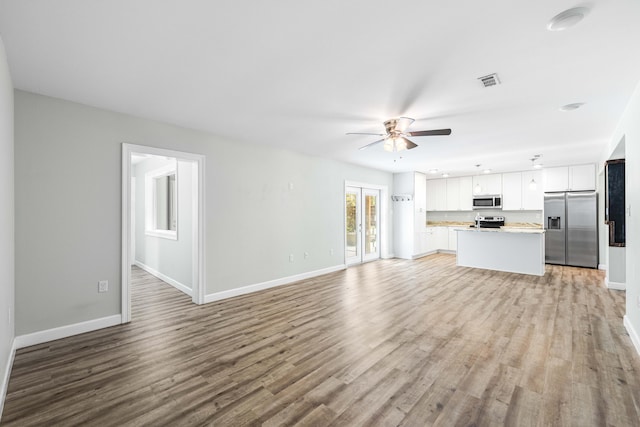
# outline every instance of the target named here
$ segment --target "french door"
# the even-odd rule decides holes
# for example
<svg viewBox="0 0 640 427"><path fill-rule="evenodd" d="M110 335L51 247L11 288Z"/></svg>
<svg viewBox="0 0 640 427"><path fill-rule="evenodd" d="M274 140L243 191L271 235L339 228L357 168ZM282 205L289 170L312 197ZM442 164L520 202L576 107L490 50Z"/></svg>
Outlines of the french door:
<svg viewBox="0 0 640 427"><path fill-rule="evenodd" d="M355 187L346 187L345 192L345 257L347 265L364 262L380 258L380 190Z"/></svg>

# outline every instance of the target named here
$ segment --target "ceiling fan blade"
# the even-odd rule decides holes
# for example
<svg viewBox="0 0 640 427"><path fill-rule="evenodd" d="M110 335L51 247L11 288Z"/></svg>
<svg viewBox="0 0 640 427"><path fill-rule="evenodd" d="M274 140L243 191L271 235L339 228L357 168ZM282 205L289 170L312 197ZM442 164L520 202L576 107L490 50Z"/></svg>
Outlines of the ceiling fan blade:
<svg viewBox="0 0 640 427"><path fill-rule="evenodd" d="M365 133L353 132L349 132L345 134L348 135L370 135L379 136L383 136L386 134L376 133Z"/></svg>
<svg viewBox="0 0 640 427"><path fill-rule="evenodd" d="M406 132L407 135L416 137L417 136L429 136L450 135L451 133L451 129L438 129L434 130L429 130Z"/></svg>
<svg viewBox="0 0 640 427"><path fill-rule="evenodd" d="M405 145L407 150L409 150L417 147L418 145L414 143L406 138L403 137L402 140L404 140Z"/></svg>
<svg viewBox="0 0 640 427"><path fill-rule="evenodd" d="M364 146L359 148L359 150L363 150L368 148L372 146L380 143L384 141L385 141L385 139L382 139L375 141Z"/></svg>

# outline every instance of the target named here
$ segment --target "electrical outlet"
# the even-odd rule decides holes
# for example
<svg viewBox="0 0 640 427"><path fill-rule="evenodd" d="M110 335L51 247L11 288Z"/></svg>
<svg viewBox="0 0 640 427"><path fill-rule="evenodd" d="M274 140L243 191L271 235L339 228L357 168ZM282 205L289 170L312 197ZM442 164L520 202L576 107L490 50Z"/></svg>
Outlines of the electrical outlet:
<svg viewBox="0 0 640 427"><path fill-rule="evenodd" d="M103 281L99 281L98 287L98 291L99 293L103 293L108 291L108 280L101 280Z"/></svg>
<svg viewBox="0 0 640 427"><path fill-rule="evenodd" d="M289 256L289 262L292 262L290 263L294 262L294 256L295 255L291 254Z"/></svg>
<svg viewBox="0 0 640 427"><path fill-rule="evenodd" d="M334 249L330 249L330 255L334 255Z"/></svg>
<svg viewBox="0 0 640 427"><path fill-rule="evenodd" d="M304 252L304 257L306 260L309 256L309 253L308 252Z"/></svg>

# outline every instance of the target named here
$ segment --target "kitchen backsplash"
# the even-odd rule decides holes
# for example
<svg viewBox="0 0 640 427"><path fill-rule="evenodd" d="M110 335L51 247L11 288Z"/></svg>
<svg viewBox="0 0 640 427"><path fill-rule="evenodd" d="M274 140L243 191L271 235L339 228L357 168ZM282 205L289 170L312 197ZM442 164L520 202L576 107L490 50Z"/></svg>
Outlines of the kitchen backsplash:
<svg viewBox="0 0 640 427"><path fill-rule="evenodd" d="M477 212L478 213L483 216L505 216L505 223L531 223L542 224L542 211L508 211L484 209L481 211L432 211L427 212L426 217L427 221L437 222L444 221L456 221L465 222L474 221Z"/></svg>

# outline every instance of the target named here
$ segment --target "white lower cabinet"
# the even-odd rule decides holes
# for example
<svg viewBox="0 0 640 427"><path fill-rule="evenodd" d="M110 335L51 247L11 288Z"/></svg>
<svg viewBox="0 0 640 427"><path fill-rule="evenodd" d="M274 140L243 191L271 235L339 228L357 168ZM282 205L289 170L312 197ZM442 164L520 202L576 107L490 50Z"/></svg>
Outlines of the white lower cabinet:
<svg viewBox="0 0 640 427"><path fill-rule="evenodd" d="M436 246L436 249L449 249L449 227L434 227L433 236L433 240Z"/></svg>
<svg viewBox="0 0 640 427"><path fill-rule="evenodd" d="M448 230L448 235L449 233L448 240L448 250L452 251L456 251L457 249L457 234L456 227L449 227Z"/></svg>
<svg viewBox="0 0 640 427"><path fill-rule="evenodd" d="M420 255L440 251L451 251L455 252L457 249L457 229L462 227L431 226L425 228L425 231L414 233L414 246L416 255Z"/></svg>

